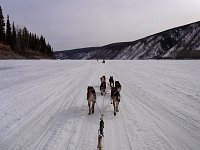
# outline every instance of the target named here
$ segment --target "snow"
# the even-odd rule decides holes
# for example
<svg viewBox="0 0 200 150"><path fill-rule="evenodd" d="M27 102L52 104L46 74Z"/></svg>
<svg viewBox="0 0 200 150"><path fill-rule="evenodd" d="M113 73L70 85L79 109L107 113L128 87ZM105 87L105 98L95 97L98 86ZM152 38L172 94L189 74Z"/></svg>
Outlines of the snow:
<svg viewBox="0 0 200 150"><path fill-rule="evenodd" d="M89 116L86 97L86 89L88 85L94 86L97 93L97 103L101 111L106 107L104 114L104 121L105 125L103 143L103 149L108 150L125 150L138 149L145 150L150 149L154 150L158 149L171 150L199 150L200 144L200 61L196 60L175 61L171 60L125 61L108 61L104 64L93 60L88 61L84 60L77 61L67 60L0 60L0 150L24 150L43 149L92 150L96 149L100 114L95 104L95 114ZM108 92L105 97L100 95L99 91L100 77L106 75L108 81L109 75L113 76L115 80L119 80L122 86L120 108L120 110L114 118L113 108L110 102L110 88L106 88Z"/></svg>
<svg viewBox="0 0 200 150"><path fill-rule="evenodd" d="M134 46L129 46L125 48L124 48L122 52L118 54L118 56L114 59L119 60L117 59L125 60L129 58L130 58L132 50L134 49L132 47Z"/></svg>
<svg viewBox="0 0 200 150"><path fill-rule="evenodd" d="M176 49L177 48L173 47L172 48L168 50L166 54L163 55L163 58L167 57L171 57L173 53Z"/></svg>

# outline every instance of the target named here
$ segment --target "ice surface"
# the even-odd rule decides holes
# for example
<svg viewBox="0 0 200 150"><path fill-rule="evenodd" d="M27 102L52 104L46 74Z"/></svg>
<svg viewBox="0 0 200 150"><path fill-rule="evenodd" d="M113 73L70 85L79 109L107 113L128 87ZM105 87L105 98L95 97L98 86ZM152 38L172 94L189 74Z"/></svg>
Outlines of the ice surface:
<svg viewBox="0 0 200 150"><path fill-rule="evenodd" d="M97 103L101 111L107 105L104 115L105 129L104 127L103 149L108 150L129 150L133 149L138 150L173 150L200 150L200 144L200 61L196 60L179 61L161 60L135 61L106 61L105 64L95 61L45 60L16 60L0 60L0 150L25 150L42 149L92 150L96 149L100 115L96 105L94 115L88 115L88 110L86 96L86 89L88 85L94 86L97 93ZM114 77L114 80L119 80L122 86L120 108L120 110L114 118L113 107L110 103L110 89L108 86L105 98L99 94L100 77L103 75L107 76L107 82L110 75Z"/></svg>

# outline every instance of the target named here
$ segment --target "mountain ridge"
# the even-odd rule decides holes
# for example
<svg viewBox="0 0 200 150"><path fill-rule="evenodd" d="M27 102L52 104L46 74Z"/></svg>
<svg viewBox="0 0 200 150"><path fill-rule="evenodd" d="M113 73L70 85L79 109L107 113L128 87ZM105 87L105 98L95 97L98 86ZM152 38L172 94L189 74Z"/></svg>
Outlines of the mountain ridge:
<svg viewBox="0 0 200 150"><path fill-rule="evenodd" d="M177 27L172 28L161 32L156 33L134 41L122 42L113 43L109 44L99 47L92 47L82 48L71 50L60 51L54 52L55 57L59 59L129 59L127 60L136 59L164 59L168 58L173 59L193 59L200 58L200 21L196 21L198 22L191 23Z"/></svg>

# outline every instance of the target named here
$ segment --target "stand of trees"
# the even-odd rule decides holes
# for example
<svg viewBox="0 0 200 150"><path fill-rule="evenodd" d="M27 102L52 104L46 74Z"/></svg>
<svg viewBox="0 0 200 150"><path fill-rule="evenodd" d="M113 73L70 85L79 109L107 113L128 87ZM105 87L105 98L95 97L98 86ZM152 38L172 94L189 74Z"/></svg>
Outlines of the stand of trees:
<svg viewBox="0 0 200 150"><path fill-rule="evenodd" d="M200 50L190 50L192 51L185 49L180 51L176 54L175 58L178 59L199 59L200 57Z"/></svg>
<svg viewBox="0 0 200 150"><path fill-rule="evenodd" d="M13 21L12 25L11 26L9 15L7 15L7 20L5 24L4 19L4 18L1 7L0 5L0 43L4 43L5 44L10 45L11 49L16 52L21 54L22 55L26 55L27 52L31 50L37 52L38 52L50 57L53 57L53 49L50 45L50 44L46 42L45 38L43 36L39 36L33 33L29 32L27 28L26 27L20 28L22 27L16 27ZM5 28L6 26L6 30Z"/></svg>

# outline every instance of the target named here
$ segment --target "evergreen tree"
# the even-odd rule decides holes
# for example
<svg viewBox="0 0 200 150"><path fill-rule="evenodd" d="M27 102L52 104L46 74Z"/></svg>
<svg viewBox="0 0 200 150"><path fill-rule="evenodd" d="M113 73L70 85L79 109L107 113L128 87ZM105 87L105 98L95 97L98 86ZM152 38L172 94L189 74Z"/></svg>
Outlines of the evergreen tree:
<svg viewBox="0 0 200 150"><path fill-rule="evenodd" d="M0 5L0 42L4 42L5 40L5 26L4 19L1 7Z"/></svg>
<svg viewBox="0 0 200 150"><path fill-rule="evenodd" d="M40 41L39 39L40 43L40 52L45 53L46 44L45 39L43 36L40 36Z"/></svg>
<svg viewBox="0 0 200 150"><path fill-rule="evenodd" d="M22 49L22 32L21 28L17 28L17 45L16 43L17 50L21 51Z"/></svg>
<svg viewBox="0 0 200 150"><path fill-rule="evenodd" d="M32 35L34 36L34 50L37 51L38 51L37 36L36 34Z"/></svg>
<svg viewBox="0 0 200 150"><path fill-rule="evenodd" d="M29 44L29 49L34 50L35 50L34 47L34 41L32 33L30 31L29 36L29 42L28 46Z"/></svg>
<svg viewBox="0 0 200 150"><path fill-rule="evenodd" d="M26 27L24 27L22 31L23 35L22 34L23 41L22 45L23 49L22 47L23 50L28 50L29 46L28 43L29 45L29 33Z"/></svg>
<svg viewBox="0 0 200 150"><path fill-rule="evenodd" d="M13 21L12 28L12 40L11 47L14 51L16 49L17 39L16 31L15 26Z"/></svg>
<svg viewBox="0 0 200 150"><path fill-rule="evenodd" d="M39 38L35 33L34 35L34 40L35 50L38 51L40 50L40 43Z"/></svg>
<svg viewBox="0 0 200 150"><path fill-rule="evenodd" d="M6 28L6 43L10 45L11 45L12 41L11 32L11 25L9 19L9 15L7 15L7 19Z"/></svg>
<svg viewBox="0 0 200 150"><path fill-rule="evenodd" d="M10 45L12 49L18 51L16 52L26 57L27 56L31 54L27 51L29 50L36 51L34 52L39 52L43 55L49 56L52 57L53 55L53 49L48 42L48 44L47 44L44 36L39 36L28 31L26 27L20 28L19 26L15 27L14 21L11 27L9 16L10 15L7 15L6 30L5 32L5 26L4 19L1 7L0 5L0 42L4 42L9 45Z"/></svg>

